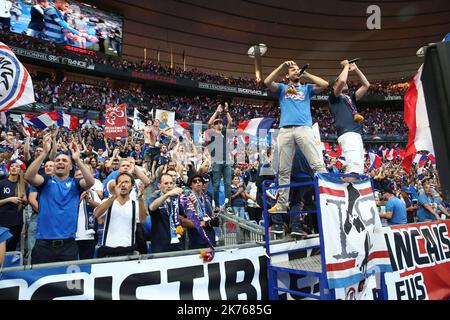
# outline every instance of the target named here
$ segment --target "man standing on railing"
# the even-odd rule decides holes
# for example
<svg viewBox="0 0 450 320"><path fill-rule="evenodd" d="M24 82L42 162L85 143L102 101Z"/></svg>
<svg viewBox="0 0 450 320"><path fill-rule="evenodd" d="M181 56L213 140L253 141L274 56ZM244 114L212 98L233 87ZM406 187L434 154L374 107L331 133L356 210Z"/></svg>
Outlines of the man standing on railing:
<svg viewBox="0 0 450 320"><path fill-rule="evenodd" d="M219 201L219 191L220 181L223 175L225 191L225 198L229 200L225 205L231 209L230 205L231 201L231 182L232 170L231 166L233 162L230 158L231 149L227 155L227 147L228 139L232 138L227 136L227 129L231 129L233 119L230 114L228 107L228 103L225 103L225 107L223 110L222 105L219 105L215 113L213 114L208 123L208 135L208 148L212 158L212 169L214 193L214 205L217 209L220 206ZM227 127L224 129L222 118L222 111L226 111L227 121Z"/></svg>
<svg viewBox="0 0 450 320"><path fill-rule="evenodd" d="M310 102L312 96L321 92L328 86L328 82L307 72L301 73L299 68L294 61L286 61L277 68L265 79L264 84L273 92L277 92L281 109L280 130L278 137L279 151L280 160L278 181L280 185L285 185L290 183L291 170L295 151L295 145L298 145L305 156L314 173L326 171L322 156L316 145L312 127L312 120ZM279 191L279 197L277 203L267 212L272 213L286 213L288 208L289 188L281 188ZM288 85L274 81L284 72L288 81ZM309 84L302 85L300 82L301 76L315 83Z"/></svg>
<svg viewBox="0 0 450 320"><path fill-rule="evenodd" d="M345 173L364 174L364 149L361 134L362 129L360 123L364 118L358 114L356 107L356 102L360 100L368 91L370 84L364 75L354 63L349 64L348 60L344 60L340 63L343 69L341 73L334 83L333 88L328 100L330 109L335 121L338 138L338 142L341 147L344 158L345 156L346 168ZM347 78L350 71L355 71L363 85L354 93L350 97L348 94Z"/></svg>

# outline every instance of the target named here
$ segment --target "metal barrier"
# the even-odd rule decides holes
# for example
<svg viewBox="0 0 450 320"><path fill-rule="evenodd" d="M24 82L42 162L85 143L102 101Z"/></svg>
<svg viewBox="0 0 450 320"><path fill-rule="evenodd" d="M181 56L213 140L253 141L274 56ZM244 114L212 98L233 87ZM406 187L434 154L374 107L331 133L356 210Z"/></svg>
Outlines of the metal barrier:
<svg viewBox="0 0 450 320"><path fill-rule="evenodd" d="M218 242L220 246L226 245L241 244L250 243L265 242L265 229L254 221L250 221L239 217L233 214L223 213L225 212L219 212L220 222L220 231L219 242ZM275 238L273 234L271 234L269 239L274 240Z"/></svg>

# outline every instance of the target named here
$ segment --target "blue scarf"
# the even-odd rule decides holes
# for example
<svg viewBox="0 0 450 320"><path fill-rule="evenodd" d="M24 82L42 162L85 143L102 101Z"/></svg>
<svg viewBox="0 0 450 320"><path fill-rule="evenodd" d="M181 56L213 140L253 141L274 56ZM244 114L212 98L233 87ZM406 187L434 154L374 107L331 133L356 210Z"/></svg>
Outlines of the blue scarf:
<svg viewBox="0 0 450 320"><path fill-rule="evenodd" d="M204 218L210 219L208 215L204 212L203 218L200 218L201 213L198 212L195 207L191 200L190 200L188 195L182 194L180 197L180 201L184 209L187 218L191 220L199 234L208 245L211 250L209 254L210 254L211 261L215 253L215 249L204 229L201 225L201 221L208 221ZM199 205L200 208L200 202Z"/></svg>
<svg viewBox="0 0 450 320"><path fill-rule="evenodd" d="M346 95L343 95L344 99L345 102L352 112L353 116L354 115L358 113L356 107L353 102L350 96Z"/></svg>
<svg viewBox="0 0 450 320"><path fill-rule="evenodd" d="M179 213L179 198L177 197L171 197L166 201L163 204L169 216L170 232L171 240L170 244L175 244L180 242L179 237L180 239L181 235L176 233L177 227L181 226L180 218Z"/></svg>

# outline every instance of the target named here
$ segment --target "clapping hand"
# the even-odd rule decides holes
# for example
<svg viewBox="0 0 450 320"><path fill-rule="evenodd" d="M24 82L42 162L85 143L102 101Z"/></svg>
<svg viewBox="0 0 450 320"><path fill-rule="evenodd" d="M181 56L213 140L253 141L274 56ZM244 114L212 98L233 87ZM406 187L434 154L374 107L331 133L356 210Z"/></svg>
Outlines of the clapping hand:
<svg viewBox="0 0 450 320"><path fill-rule="evenodd" d="M48 154L50 151L52 147L52 134L51 132L47 132L44 136L43 139L43 148L45 153Z"/></svg>
<svg viewBox="0 0 450 320"><path fill-rule="evenodd" d="M138 186L138 199L141 199L143 195L145 189L147 188L145 186L141 181Z"/></svg>
<svg viewBox="0 0 450 320"><path fill-rule="evenodd" d="M70 153L71 151L72 158L74 162L74 163L78 163L78 162L80 159L80 152L77 144L73 141L72 142L69 147Z"/></svg>

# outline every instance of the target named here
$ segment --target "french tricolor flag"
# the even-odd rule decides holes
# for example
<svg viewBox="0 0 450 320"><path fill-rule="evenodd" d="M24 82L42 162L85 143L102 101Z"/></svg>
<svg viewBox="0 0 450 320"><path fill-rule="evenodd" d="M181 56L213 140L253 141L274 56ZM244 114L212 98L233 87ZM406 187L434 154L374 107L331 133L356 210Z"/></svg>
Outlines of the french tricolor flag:
<svg viewBox="0 0 450 320"><path fill-rule="evenodd" d="M252 136L258 136L261 134L267 135L268 132L272 126L275 121L275 118L255 118L250 120L249 120L239 123L238 128L238 130L241 130L245 133Z"/></svg>
<svg viewBox="0 0 450 320"><path fill-rule="evenodd" d="M404 116L405 122L409 130L408 143L406 148L405 157L402 165L405 171L408 171L418 151L427 151L434 154L434 150L432 140L427 111L421 79L423 65L422 65L411 82L409 87L404 96Z"/></svg>
<svg viewBox="0 0 450 320"><path fill-rule="evenodd" d="M79 122L78 118L69 114L62 112L58 112L59 118L58 116L57 123L59 127L65 127L70 129L71 130L76 130L79 126Z"/></svg>
<svg viewBox="0 0 450 320"><path fill-rule="evenodd" d="M371 165L370 164L370 169L374 168L377 169L382 166L382 157L377 154L371 149L369 152L369 157Z"/></svg>
<svg viewBox="0 0 450 320"><path fill-rule="evenodd" d="M424 167L428 161L428 156L426 154L422 154L424 155L421 155L421 157L419 161L418 166L420 168Z"/></svg>
<svg viewBox="0 0 450 320"><path fill-rule="evenodd" d="M57 111L51 111L53 112L48 112L41 115L37 117L30 119L29 122L31 122L33 126L38 128L41 129L45 129L51 126L57 122L59 118L59 115Z"/></svg>

